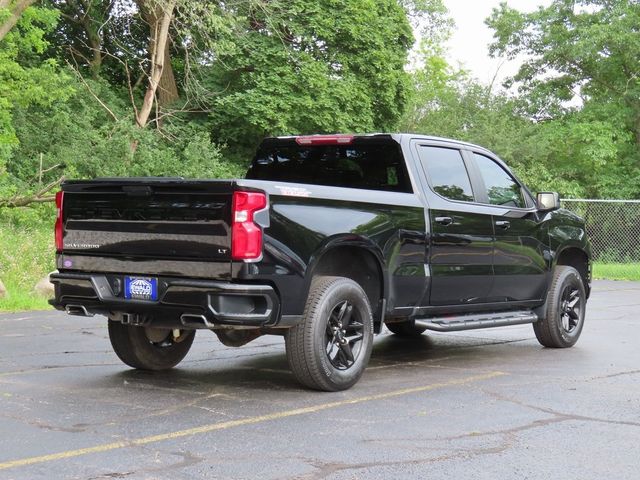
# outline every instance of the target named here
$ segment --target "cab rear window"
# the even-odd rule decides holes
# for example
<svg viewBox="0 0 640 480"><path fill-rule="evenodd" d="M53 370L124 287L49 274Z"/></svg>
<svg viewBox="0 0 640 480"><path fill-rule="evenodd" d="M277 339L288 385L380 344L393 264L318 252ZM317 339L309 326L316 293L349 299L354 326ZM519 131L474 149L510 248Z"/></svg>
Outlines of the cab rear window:
<svg viewBox="0 0 640 480"><path fill-rule="evenodd" d="M259 148L246 177L252 179L288 182L320 185L411 193L412 189L400 149L396 144L390 145L369 144L361 145L272 146Z"/></svg>

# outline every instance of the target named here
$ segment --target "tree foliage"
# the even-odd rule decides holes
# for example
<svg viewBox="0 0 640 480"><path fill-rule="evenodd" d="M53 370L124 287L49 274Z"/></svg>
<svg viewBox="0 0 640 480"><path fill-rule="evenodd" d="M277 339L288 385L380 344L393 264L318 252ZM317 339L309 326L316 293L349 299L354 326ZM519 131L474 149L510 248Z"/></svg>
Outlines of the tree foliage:
<svg viewBox="0 0 640 480"><path fill-rule="evenodd" d="M48 108L54 101L68 98L72 91L68 84L68 77L65 73L58 71L56 61L52 59L42 61L40 57L46 48L45 32L54 26L58 17L57 11L30 5L34 2L12 2L5 0L0 0L0 29L2 33L0 41L0 198L16 187L7 169L12 166L8 163L21 142L14 124L14 116L26 108Z"/></svg>
<svg viewBox="0 0 640 480"><path fill-rule="evenodd" d="M554 140L552 144L561 173L569 171L589 195L639 197L640 161L640 3L634 0L555 0L549 6L530 13L521 13L503 4L493 12L487 23L495 30L495 43L491 46L494 54L510 56L525 55L527 59L511 82L519 86L520 98L527 114L538 121Z"/></svg>
<svg viewBox="0 0 640 480"><path fill-rule="evenodd" d="M207 0L44 0L19 12L15 28L0 42L1 142L3 176L0 206L27 204L29 191L35 201L48 200L51 195L38 196L44 186L56 187L59 177L91 177L101 175L239 176L253 146L265 135L339 131L393 130L397 126L411 89L410 77L404 68L413 43L412 22L434 38L446 22L441 0L323 0L318 2L273 0L235 0L215 3Z"/></svg>
<svg viewBox="0 0 640 480"><path fill-rule="evenodd" d="M517 75L507 81L507 87L518 87L515 94L480 84L464 72L453 69L445 60L441 50L425 50L420 62L422 67L413 73L414 91L402 125L409 130L463 139L492 149L511 165L532 188L542 190L559 190L564 196L585 197L636 198L640 196L640 145L638 141L640 94L640 3L626 0L554 0L550 6L525 14L502 4L487 21L495 31L494 55L525 58Z"/></svg>
<svg viewBox="0 0 640 480"><path fill-rule="evenodd" d="M355 0L351 2L289 0L271 2L269 12L249 7L240 13L245 17L240 34L234 31L227 41L234 47L218 57L216 62L202 74L207 91L218 92L210 103L210 118L214 134L227 143L253 146L265 135L339 131L357 132L394 130L403 110L409 90L409 78L404 68L414 38L404 8L395 0Z"/></svg>

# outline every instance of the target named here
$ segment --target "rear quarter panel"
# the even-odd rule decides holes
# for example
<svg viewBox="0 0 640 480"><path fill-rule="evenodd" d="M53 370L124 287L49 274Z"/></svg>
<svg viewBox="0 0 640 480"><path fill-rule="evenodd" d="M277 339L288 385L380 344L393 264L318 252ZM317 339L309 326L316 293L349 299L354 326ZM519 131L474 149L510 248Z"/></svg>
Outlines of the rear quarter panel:
<svg viewBox="0 0 640 480"><path fill-rule="evenodd" d="M267 282L274 283L282 298L282 315L300 315L303 311L313 268L325 252L339 246L358 246L371 252L379 260L383 273L383 289L388 302L387 311L397 306L413 306L421 301L426 291L426 280L424 266L426 253L424 207L414 194L252 180L238 180L238 187L265 191L269 196L269 226L264 229L264 255L260 262L252 263L233 262L232 277L244 281Z"/></svg>

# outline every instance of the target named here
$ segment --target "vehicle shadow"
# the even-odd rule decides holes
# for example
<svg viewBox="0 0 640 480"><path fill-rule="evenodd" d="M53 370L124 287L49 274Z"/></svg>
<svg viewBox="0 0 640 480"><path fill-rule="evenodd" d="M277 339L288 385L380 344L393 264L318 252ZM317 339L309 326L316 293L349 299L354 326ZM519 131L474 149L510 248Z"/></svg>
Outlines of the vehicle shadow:
<svg viewBox="0 0 640 480"><path fill-rule="evenodd" d="M283 345L269 345L267 350L255 349L250 353L243 353L242 349L236 350L237 356L230 349L222 356L207 357L201 353L201 359L189 361L189 357L177 368L163 372L150 372L134 370L123 370L102 379L112 385L143 383L153 388L199 392L216 390L223 391L241 390L296 391L306 391L297 382L289 369ZM401 338L394 335L383 335L375 340L369 367L391 367L398 365L411 369L413 363L421 363L445 358L449 361L453 361L459 366L464 366L465 362L473 362L476 368L482 361L481 346L505 343L492 339L441 335L436 338L430 335L424 335L414 338ZM505 351L505 362L512 353ZM416 369L422 368L419 364Z"/></svg>

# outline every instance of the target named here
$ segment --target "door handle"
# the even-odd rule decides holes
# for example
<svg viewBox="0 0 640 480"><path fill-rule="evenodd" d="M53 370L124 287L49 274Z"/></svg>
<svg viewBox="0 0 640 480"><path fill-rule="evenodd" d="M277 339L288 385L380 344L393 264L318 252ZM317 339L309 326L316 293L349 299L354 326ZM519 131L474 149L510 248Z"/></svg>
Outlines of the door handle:
<svg viewBox="0 0 640 480"><path fill-rule="evenodd" d="M453 219L452 218L447 216L442 216L444 217L435 217L435 222L442 225L447 226L453 223Z"/></svg>
<svg viewBox="0 0 640 480"><path fill-rule="evenodd" d="M495 222L495 225L501 228L506 230L506 229L510 228L510 222L506 220L499 220Z"/></svg>

